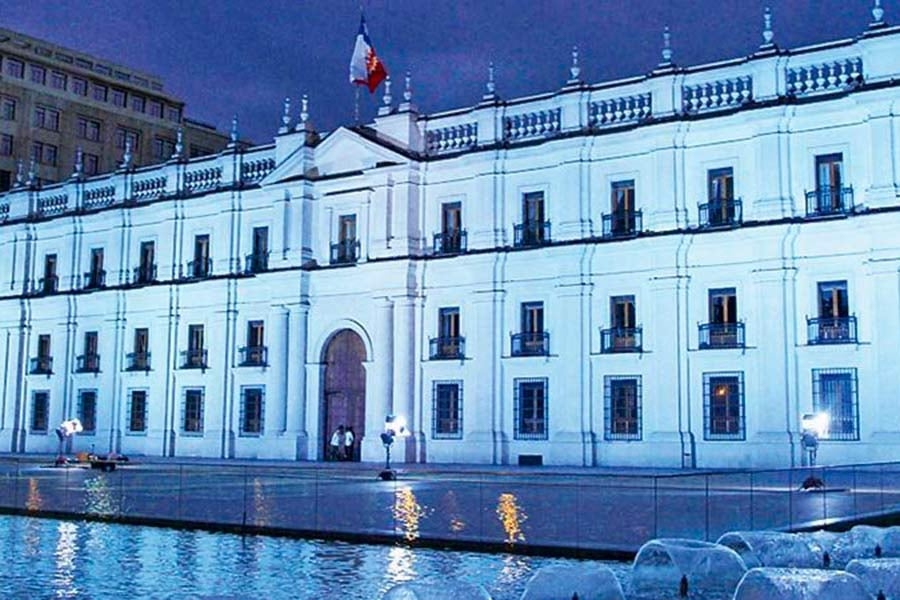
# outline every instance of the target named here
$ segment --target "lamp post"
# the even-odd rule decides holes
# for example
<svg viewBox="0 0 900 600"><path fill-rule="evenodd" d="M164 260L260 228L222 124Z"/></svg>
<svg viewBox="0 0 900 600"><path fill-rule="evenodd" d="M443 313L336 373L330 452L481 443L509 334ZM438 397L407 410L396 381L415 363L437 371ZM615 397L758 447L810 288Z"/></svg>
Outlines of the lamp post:
<svg viewBox="0 0 900 600"><path fill-rule="evenodd" d="M385 419L385 430L380 435L386 454L385 467L379 474L380 479L386 481L391 481L396 480L396 472L391 468L390 461L390 457L391 447L394 441L395 437L408 435L405 418L395 415L387 415Z"/></svg>
<svg viewBox="0 0 900 600"><path fill-rule="evenodd" d="M801 440L802 446L807 456L807 462L810 469L815 468L818 447L820 438L827 438L830 424L830 416L826 411L813 414L804 414L801 418L801 425L802 429ZM805 479L802 485L802 489L824 489L825 485L823 479L817 477L811 472L810 476Z"/></svg>

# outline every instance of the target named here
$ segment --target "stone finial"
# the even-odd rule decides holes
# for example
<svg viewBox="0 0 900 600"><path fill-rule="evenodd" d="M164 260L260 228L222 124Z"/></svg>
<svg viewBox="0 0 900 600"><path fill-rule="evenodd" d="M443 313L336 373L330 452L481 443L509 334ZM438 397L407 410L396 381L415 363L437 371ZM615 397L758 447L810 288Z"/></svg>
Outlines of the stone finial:
<svg viewBox="0 0 900 600"><path fill-rule="evenodd" d="M25 183L25 179L24 164L21 158L17 162L16 177L15 181L16 187L22 187Z"/></svg>
<svg viewBox="0 0 900 600"><path fill-rule="evenodd" d="M403 95L404 101L406 103L410 103L412 98L411 77L410 71L406 71L405 76L405 83Z"/></svg>
<svg viewBox="0 0 900 600"><path fill-rule="evenodd" d="M72 175L72 179L77 179L83 177L83 151L80 145L76 149L74 168Z"/></svg>
<svg viewBox="0 0 900 600"><path fill-rule="evenodd" d="M238 142L239 137L238 128L238 118L237 114L234 114L231 121L230 140L229 146L236 146Z"/></svg>
<svg viewBox="0 0 900 600"><path fill-rule="evenodd" d="M33 157L30 162L27 181L26 183L30 186L33 186L37 184L38 176L38 169L36 161Z"/></svg>
<svg viewBox="0 0 900 600"><path fill-rule="evenodd" d="M383 96L382 101L385 106L390 107L393 99L391 91L392 85L391 77L388 73L385 80L384 92Z"/></svg>
<svg viewBox="0 0 900 600"><path fill-rule="evenodd" d="M183 130L180 126L176 133L176 141L173 156L172 154L172 159L180 159L183 155L184 148L183 139Z"/></svg>
<svg viewBox="0 0 900 600"><path fill-rule="evenodd" d="M762 34L764 46L771 46L774 38L774 33L772 27L772 13L770 8L766 7L764 11L764 28Z"/></svg>
<svg viewBox="0 0 900 600"><path fill-rule="evenodd" d="M881 25L885 22L883 20L884 14L884 10L881 5L881 0L875 0L874 5L871 12L873 17L872 25Z"/></svg>
<svg viewBox="0 0 900 600"><path fill-rule="evenodd" d="M663 61L662 64L667 65L671 64L673 55L673 52L671 46L671 36L670 31L668 26L665 26L663 34L663 48L661 53Z"/></svg>
<svg viewBox="0 0 900 600"><path fill-rule="evenodd" d="M124 152L122 161L121 166L126 169L131 167L132 157L132 143L130 138L126 138Z"/></svg>
<svg viewBox="0 0 900 600"><path fill-rule="evenodd" d="M308 102L308 95L303 93L301 100L301 108L300 117L301 123L305 126L309 119Z"/></svg>
<svg viewBox="0 0 900 600"><path fill-rule="evenodd" d="M279 134L287 134L290 130L291 119L290 114L290 107L291 105L289 96L284 99L283 105L282 124L278 131Z"/></svg>
<svg viewBox="0 0 900 600"><path fill-rule="evenodd" d="M579 54L577 45L573 46L571 55L572 59L572 63L570 69L570 81L578 81L580 76L581 69L579 65Z"/></svg>
<svg viewBox="0 0 900 600"><path fill-rule="evenodd" d="M496 93L495 76L495 67L493 62L491 61L488 68L488 80L486 84L486 90L488 96L492 96Z"/></svg>

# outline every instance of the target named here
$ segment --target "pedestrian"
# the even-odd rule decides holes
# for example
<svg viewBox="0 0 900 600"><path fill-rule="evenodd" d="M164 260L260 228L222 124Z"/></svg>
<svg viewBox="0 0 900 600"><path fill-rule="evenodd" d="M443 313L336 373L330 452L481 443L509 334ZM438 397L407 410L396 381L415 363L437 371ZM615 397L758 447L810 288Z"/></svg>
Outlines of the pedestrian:
<svg viewBox="0 0 900 600"><path fill-rule="evenodd" d="M355 438L352 427L347 427L345 433L345 441L344 445L345 451L344 460L350 461L354 460L354 444Z"/></svg>
<svg viewBox="0 0 900 600"><path fill-rule="evenodd" d="M330 438L330 448L331 460L336 461L342 460L343 456L344 448L345 433L344 426L340 425Z"/></svg>

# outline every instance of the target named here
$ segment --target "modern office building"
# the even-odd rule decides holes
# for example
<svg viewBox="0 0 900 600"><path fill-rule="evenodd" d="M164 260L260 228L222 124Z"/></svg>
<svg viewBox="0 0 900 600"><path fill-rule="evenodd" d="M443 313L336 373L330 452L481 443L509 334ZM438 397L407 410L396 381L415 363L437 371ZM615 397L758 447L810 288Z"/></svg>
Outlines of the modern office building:
<svg viewBox="0 0 900 600"><path fill-rule="evenodd" d="M384 458L380 435L389 414L406 418L409 435L397 438L393 455L405 461L690 467L785 466L799 463L802 415L827 414L831 423L818 448L820 462L878 461L900 453L900 414L895 401L900 382L900 117L900 28L888 27L879 11L859 37L791 50L779 49L768 26L761 47L750 56L694 67L678 67L667 43L660 64L648 75L596 84L583 83L575 61L560 90L504 101L490 77L484 97L472 107L432 115L418 114L408 86L398 107L388 98L374 124L315 134L305 101L298 121L287 115L272 144L137 168L42 187L19 185L0 198L0 447L19 453L54 451L56 424L76 416L85 427L76 444L131 454L324 460L332 432L342 423L353 428L364 461Z"/></svg>
<svg viewBox="0 0 900 600"><path fill-rule="evenodd" d="M228 142L228 136L219 134L214 127L184 118L184 102L166 93L159 78L102 59L0 28L0 191L8 190L18 177L23 180L30 178L44 183L61 181L73 174L80 147L81 170L87 175L113 171L122 161L126 145L130 145L132 163L142 165L166 161L175 151L179 127L182 131L184 152L191 157L219 152Z"/></svg>

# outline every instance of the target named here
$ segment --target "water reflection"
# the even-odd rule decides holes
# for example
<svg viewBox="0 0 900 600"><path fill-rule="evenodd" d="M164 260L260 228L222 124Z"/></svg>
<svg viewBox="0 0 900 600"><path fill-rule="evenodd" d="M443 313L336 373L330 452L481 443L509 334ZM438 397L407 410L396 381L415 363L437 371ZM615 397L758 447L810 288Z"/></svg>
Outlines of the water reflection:
<svg viewBox="0 0 900 600"><path fill-rule="evenodd" d="M406 486L401 486L396 489L393 510L393 517L403 528L399 528L404 534L406 541L412 541L417 540L420 534L419 529L420 522L427 514L427 509L419 504L414 493L410 487Z"/></svg>
<svg viewBox="0 0 900 600"><path fill-rule="evenodd" d="M60 522L57 529L58 535L55 554L55 567L54 582L57 597L71 597L78 594L74 576L78 527L74 522Z"/></svg>
<svg viewBox="0 0 900 600"><path fill-rule="evenodd" d="M119 510L117 499L109 486L106 475L101 474L85 479L85 513L106 516L111 516L117 514Z"/></svg>
<svg viewBox="0 0 900 600"><path fill-rule="evenodd" d="M531 574L531 566L525 557L513 555L505 555L503 558L503 565L497 580L499 584L506 585L516 581L528 579Z"/></svg>
<svg viewBox="0 0 900 600"><path fill-rule="evenodd" d="M506 534L505 542L512 545L520 541L525 541L525 536L522 529L522 525L528 518L525 513L518 504L516 494L508 493L501 493L499 497L496 513Z"/></svg>
<svg viewBox="0 0 900 600"><path fill-rule="evenodd" d="M262 481L258 478L254 478L253 483L253 516L255 525L260 526L268 526L270 523L270 502L268 498L265 494L265 489Z"/></svg>
<svg viewBox="0 0 900 600"><path fill-rule="evenodd" d="M394 583L399 583L412 580L416 578L415 559L415 555L411 549L404 547L397 546L391 548L388 554L388 562L386 572L387 577Z"/></svg>
<svg viewBox="0 0 900 600"><path fill-rule="evenodd" d="M449 528L452 533L460 533L465 529L466 525L462 518L461 511L459 506L457 497L454 491L450 490L444 495L442 503L442 512L449 520Z"/></svg>
<svg viewBox="0 0 900 600"><path fill-rule="evenodd" d="M28 479L28 493L26 501L26 509L29 511L38 511L42 509L43 501L38 486L38 480L32 477Z"/></svg>

